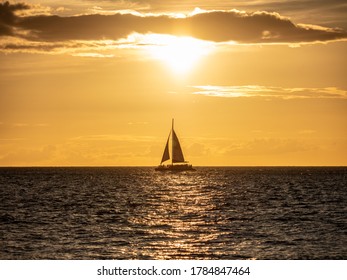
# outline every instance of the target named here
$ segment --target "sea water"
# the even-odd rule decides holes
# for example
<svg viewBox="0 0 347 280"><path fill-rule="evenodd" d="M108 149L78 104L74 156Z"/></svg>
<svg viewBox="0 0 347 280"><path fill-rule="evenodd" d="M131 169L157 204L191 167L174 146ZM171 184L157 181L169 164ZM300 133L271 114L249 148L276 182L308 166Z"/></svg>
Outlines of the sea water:
<svg viewBox="0 0 347 280"><path fill-rule="evenodd" d="M159 173L148 167L80 167L65 168L0 168L0 259L200 259L347 259L347 167L198 167L196 172L178 173Z"/></svg>

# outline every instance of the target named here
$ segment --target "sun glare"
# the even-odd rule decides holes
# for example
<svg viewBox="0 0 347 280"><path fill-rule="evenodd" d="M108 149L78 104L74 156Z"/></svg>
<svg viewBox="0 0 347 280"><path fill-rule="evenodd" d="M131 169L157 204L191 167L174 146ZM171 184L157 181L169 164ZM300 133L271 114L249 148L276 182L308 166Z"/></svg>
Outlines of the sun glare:
<svg viewBox="0 0 347 280"><path fill-rule="evenodd" d="M189 37L179 37L167 35L149 34L151 35L146 35L146 42L150 45L149 50L152 56L156 59L158 59L166 63L174 72L179 73L185 73L191 69L197 62L202 57L207 54L211 51L212 45L210 42L200 40Z"/></svg>

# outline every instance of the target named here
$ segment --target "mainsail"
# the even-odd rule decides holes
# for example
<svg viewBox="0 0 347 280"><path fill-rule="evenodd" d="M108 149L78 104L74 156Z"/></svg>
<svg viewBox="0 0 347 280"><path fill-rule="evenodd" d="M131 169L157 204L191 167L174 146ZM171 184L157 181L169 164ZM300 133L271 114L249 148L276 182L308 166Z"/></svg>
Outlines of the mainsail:
<svg viewBox="0 0 347 280"><path fill-rule="evenodd" d="M172 127L172 162L175 163L180 163L185 161L184 158L182 150L177 136L175 132Z"/></svg>

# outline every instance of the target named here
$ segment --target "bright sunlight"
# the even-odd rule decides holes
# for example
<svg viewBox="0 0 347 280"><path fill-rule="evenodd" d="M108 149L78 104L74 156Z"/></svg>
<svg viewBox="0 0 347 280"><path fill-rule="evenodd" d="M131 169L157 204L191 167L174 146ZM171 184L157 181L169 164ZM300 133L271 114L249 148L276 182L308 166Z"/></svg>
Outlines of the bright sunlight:
<svg viewBox="0 0 347 280"><path fill-rule="evenodd" d="M176 73L181 74L185 73L191 69L197 62L202 57L210 52L212 48L212 43L192 38L193 37L180 37L168 35L150 34L145 36L146 43L150 45L149 50L152 56L156 59L158 59L164 62Z"/></svg>

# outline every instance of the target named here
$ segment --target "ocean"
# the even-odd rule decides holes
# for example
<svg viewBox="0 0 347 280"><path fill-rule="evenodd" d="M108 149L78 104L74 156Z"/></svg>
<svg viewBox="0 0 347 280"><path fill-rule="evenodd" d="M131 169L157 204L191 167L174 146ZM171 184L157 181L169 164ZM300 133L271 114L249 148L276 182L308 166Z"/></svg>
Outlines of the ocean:
<svg viewBox="0 0 347 280"><path fill-rule="evenodd" d="M178 259L239 259L275 259L347 259L347 167L198 167L197 171L188 173L160 173L149 167L86 167L24 168L0 168L0 259L127 259L173 260Z"/></svg>

